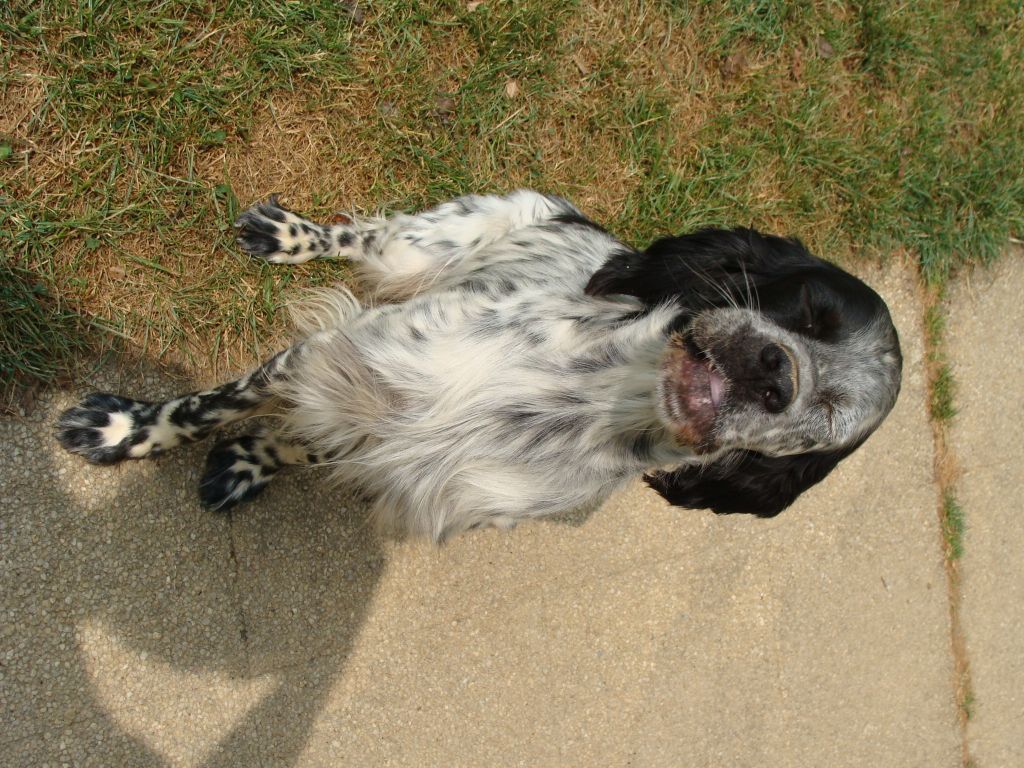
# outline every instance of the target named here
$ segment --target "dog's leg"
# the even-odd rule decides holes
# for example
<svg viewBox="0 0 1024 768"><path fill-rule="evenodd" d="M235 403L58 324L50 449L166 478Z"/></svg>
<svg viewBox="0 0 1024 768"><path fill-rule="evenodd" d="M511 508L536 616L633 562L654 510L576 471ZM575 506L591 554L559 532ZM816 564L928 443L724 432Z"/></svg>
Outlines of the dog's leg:
<svg viewBox="0 0 1024 768"><path fill-rule="evenodd" d="M137 401L106 393L93 393L62 414L57 424L56 437L66 450L83 456L92 463L109 464L128 458L136 459L154 455L186 442L200 440L217 428L255 412L271 398L273 384L287 377L302 352L300 344L279 353L242 378L209 390L191 393L160 403Z"/></svg>
<svg viewBox="0 0 1024 768"><path fill-rule="evenodd" d="M348 258L357 266L362 276L378 294L397 299L407 298L427 288L449 285L465 280L470 272L482 266L475 257L487 247L517 230L562 218L585 222L583 215L566 200L527 190L520 190L504 196L465 196L414 216L399 214L387 219L357 219L347 223L318 226L282 208L274 198L251 207L235 221L240 247L251 255L276 263L298 263L315 258Z"/></svg>
<svg viewBox="0 0 1024 768"><path fill-rule="evenodd" d="M205 471L199 487L200 499L205 506L218 511L227 509L260 493L281 468L288 465L313 464L319 463L321 457L301 444L288 440L269 428L264 428L256 433L232 439L221 440L211 450L207 458Z"/></svg>
<svg viewBox="0 0 1024 768"><path fill-rule="evenodd" d="M268 201L254 204L239 216L233 224L237 231L236 241L245 252L255 257L277 264L297 264L319 258L344 258L357 259L367 246L367 241L372 244L375 230L383 224L383 220L364 218L352 219L345 223L323 225L312 222L286 209L278 203L276 196L271 196Z"/></svg>

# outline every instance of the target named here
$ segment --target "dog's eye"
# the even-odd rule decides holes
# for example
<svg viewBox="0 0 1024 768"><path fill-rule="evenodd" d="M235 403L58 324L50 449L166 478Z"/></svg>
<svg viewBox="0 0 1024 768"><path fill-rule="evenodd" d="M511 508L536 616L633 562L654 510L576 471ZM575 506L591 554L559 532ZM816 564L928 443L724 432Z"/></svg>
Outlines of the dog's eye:
<svg viewBox="0 0 1024 768"><path fill-rule="evenodd" d="M795 330L810 337L821 340L834 340L840 331L842 323L841 313L834 307L820 297L817 302L813 302L810 289L806 284L801 287L798 311Z"/></svg>

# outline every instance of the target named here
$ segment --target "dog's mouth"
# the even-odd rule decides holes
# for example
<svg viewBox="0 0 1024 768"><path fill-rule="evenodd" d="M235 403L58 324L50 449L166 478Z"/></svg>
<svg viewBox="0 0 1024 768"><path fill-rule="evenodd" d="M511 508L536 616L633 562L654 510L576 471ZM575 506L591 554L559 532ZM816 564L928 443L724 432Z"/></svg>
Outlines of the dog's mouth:
<svg viewBox="0 0 1024 768"><path fill-rule="evenodd" d="M728 389L728 381L717 367L709 354L697 346L689 335L677 335L672 337L662 367L662 405L677 440L692 447L698 452L706 452L713 449L713 432L717 416Z"/></svg>

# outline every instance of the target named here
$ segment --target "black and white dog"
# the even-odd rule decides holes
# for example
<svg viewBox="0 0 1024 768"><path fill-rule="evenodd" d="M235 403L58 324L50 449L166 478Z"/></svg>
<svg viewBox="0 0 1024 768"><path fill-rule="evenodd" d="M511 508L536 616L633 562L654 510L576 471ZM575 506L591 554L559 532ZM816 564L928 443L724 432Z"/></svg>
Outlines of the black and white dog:
<svg viewBox="0 0 1024 768"><path fill-rule="evenodd" d="M236 222L241 248L269 262L294 264L315 258L347 258L356 266L375 301L364 307L343 287L323 291L309 299L295 314L302 339L236 382L155 404L95 393L61 416L56 432L63 447L99 464L152 456L258 411L277 413L276 428L220 442L211 451L199 491L204 504L219 510L256 495L285 464L325 464L337 480L358 485L375 499L375 516L388 527L441 539L474 526L498 525L594 504L638 474L675 505L774 516L860 445L892 409L900 387L902 357L885 302L863 282L808 253L800 243L743 229L709 230L659 240L641 252L622 243L564 199L523 190L504 196L465 196L418 215L314 225L271 201L250 207Z"/></svg>

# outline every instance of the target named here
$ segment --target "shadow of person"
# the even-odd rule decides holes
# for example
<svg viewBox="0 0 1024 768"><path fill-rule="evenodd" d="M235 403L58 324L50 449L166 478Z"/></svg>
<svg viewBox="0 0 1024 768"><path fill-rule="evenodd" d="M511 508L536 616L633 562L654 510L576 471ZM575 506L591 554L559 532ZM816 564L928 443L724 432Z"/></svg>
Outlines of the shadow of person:
<svg viewBox="0 0 1024 768"><path fill-rule="evenodd" d="M209 442L179 449L155 460L97 468L61 451L52 434L56 416L86 390L107 390L154 401L190 388L141 366L132 374L124 363L96 375L76 393L46 393L27 419L0 419L0 436L12 457L3 471L2 555L4 625L0 650L3 711L13 726L0 743L16 764L58 763L215 766L295 763L307 743L310 730L355 641L383 569L384 555L368 527L362 502L342 490L331 490L313 471L284 473L255 501L224 516L200 508L196 488Z"/></svg>

